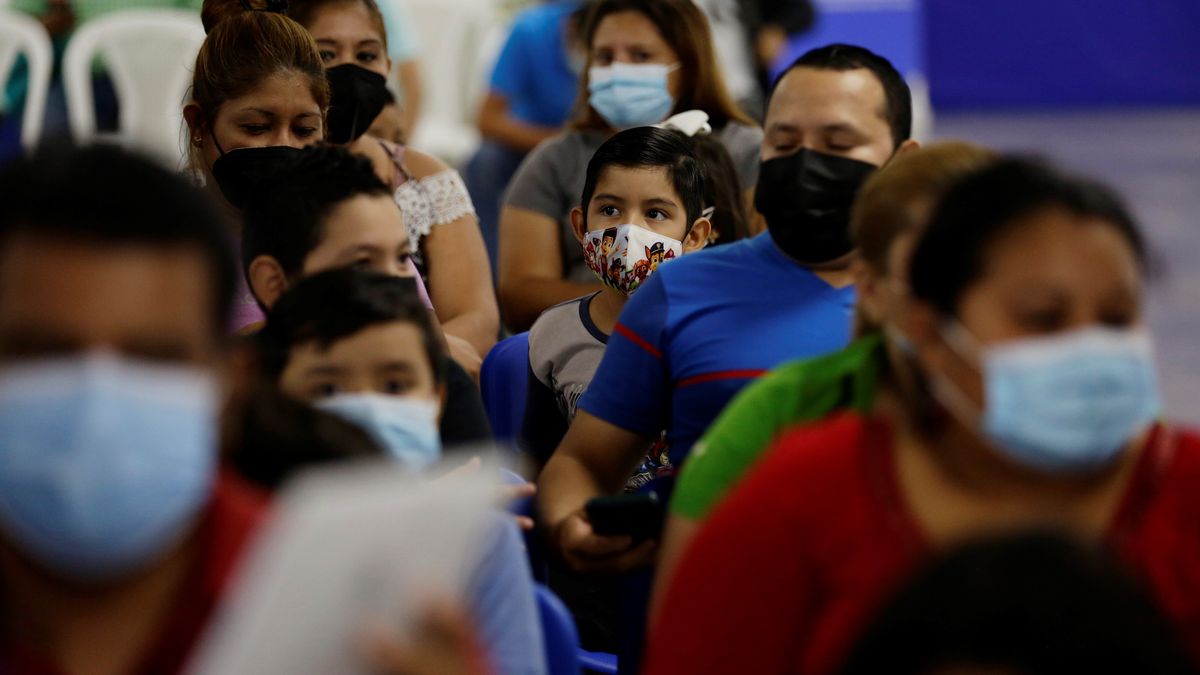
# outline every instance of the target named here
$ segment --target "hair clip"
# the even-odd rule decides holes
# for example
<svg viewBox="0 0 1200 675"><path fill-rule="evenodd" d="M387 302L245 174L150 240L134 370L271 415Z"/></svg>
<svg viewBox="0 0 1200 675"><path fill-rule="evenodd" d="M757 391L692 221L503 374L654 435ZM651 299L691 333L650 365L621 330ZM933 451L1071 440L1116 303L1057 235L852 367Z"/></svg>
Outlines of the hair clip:
<svg viewBox="0 0 1200 675"><path fill-rule="evenodd" d="M658 128L674 130L690 137L701 135L707 135L712 132L708 114L700 110L688 110L677 114L656 125Z"/></svg>
<svg viewBox="0 0 1200 675"><path fill-rule="evenodd" d="M700 215L704 218L711 218L715 212L715 206L710 206L703 209Z"/></svg>
<svg viewBox="0 0 1200 675"><path fill-rule="evenodd" d="M288 0L265 0L265 6L260 8L252 6L251 0L238 0L245 11L258 12L267 12L281 14L286 14L288 9Z"/></svg>

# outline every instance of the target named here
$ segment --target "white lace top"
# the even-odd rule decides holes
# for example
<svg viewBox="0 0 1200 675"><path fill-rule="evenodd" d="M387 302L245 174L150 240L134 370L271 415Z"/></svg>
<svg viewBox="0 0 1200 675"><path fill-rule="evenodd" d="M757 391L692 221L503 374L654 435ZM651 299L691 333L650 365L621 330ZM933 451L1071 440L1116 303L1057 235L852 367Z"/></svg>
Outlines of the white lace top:
<svg viewBox="0 0 1200 675"><path fill-rule="evenodd" d="M455 169L448 169L423 178L407 180L398 187L394 194L408 227L410 237L415 245L437 225L454 221L466 215L475 215L475 210L462 178Z"/></svg>
<svg viewBox="0 0 1200 675"><path fill-rule="evenodd" d="M422 178L414 178L408 171L404 164L405 147L380 141L384 148L390 155L397 169L397 184L394 191L394 198L402 213L414 252L414 260L422 277L427 281L427 269L420 246L421 242L434 226L451 222L468 215L475 216L475 211L471 198L459 173L451 168Z"/></svg>

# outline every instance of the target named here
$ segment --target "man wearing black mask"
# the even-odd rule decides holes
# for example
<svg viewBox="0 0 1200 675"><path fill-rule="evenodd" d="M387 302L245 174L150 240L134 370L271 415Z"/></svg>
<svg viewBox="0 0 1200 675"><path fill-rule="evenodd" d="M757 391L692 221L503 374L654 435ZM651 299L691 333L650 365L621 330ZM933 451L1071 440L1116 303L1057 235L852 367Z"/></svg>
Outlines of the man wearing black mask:
<svg viewBox="0 0 1200 675"><path fill-rule="evenodd" d="M569 431L542 474L539 486L542 518L552 542L569 564L582 571L624 572L654 561L654 541L632 544L629 538L596 535L583 508L595 496L619 492L649 442L666 428L670 459L677 467L722 408L747 382L785 361L818 355L842 348L849 341L854 294L850 266L855 253L848 234L849 212L858 189L867 176L897 153L917 146L911 135L911 101L907 85L887 60L857 46L831 45L805 53L779 80L768 104L756 205L767 221L769 233L668 264L638 290L623 310L602 362Z"/></svg>

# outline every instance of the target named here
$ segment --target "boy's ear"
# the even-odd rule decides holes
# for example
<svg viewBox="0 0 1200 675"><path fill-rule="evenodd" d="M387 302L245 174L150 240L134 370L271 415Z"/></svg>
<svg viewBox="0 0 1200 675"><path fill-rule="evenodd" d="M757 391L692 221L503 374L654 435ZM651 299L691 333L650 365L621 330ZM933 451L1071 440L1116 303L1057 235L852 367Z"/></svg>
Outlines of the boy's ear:
<svg viewBox="0 0 1200 675"><path fill-rule="evenodd" d="M712 230L712 223L707 217L700 217L695 222L683 241L683 253L685 254L699 250L706 246Z"/></svg>
<svg viewBox="0 0 1200 675"><path fill-rule="evenodd" d="M287 289L288 283L286 275L282 267L275 258L265 255L260 255L253 260L248 268L248 280L251 291L257 300L265 307L269 309L273 306Z"/></svg>
<svg viewBox="0 0 1200 675"><path fill-rule="evenodd" d="M586 236L586 225L584 221L584 217L583 210L579 207L574 207L570 213L570 219L575 237L581 245L585 242Z"/></svg>

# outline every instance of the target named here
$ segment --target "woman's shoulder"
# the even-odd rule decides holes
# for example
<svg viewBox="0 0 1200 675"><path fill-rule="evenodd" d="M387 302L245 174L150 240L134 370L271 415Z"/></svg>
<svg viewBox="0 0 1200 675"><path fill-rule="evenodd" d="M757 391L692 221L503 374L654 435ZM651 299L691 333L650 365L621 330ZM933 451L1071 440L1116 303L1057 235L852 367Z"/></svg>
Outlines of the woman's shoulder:
<svg viewBox="0 0 1200 675"><path fill-rule="evenodd" d="M858 481L869 473L863 468L869 450L884 441L885 425L880 421L856 412L838 412L817 422L799 423L781 431L772 447L764 455L755 472L776 477L784 491L800 491L809 494L845 495L849 484Z"/></svg>
<svg viewBox="0 0 1200 675"><path fill-rule="evenodd" d="M414 178L419 179L454 170L441 159L427 153L406 146L404 152L405 163L408 170Z"/></svg>

